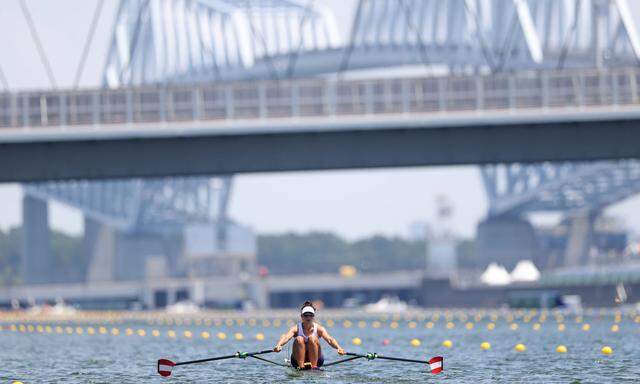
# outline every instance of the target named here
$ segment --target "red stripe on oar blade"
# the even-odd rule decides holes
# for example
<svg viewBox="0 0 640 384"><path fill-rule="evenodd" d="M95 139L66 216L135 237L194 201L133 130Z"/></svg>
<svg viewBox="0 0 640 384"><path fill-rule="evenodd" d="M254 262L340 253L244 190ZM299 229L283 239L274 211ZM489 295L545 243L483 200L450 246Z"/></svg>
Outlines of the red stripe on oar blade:
<svg viewBox="0 0 640 384"><path fill-rule="evenodd" d="M434 357L428 361L431 371L433 374L437 374L443 371L443 357L439 356L435 357Z"/></svg>
<svg viewBox="0 0 640 384"><path fill-rule="evenodd" d="M158 373L162 376L167 377L171 375L172 370L175 365L175 363L167 359L159 359L158 362L157 367Z"/></svg>

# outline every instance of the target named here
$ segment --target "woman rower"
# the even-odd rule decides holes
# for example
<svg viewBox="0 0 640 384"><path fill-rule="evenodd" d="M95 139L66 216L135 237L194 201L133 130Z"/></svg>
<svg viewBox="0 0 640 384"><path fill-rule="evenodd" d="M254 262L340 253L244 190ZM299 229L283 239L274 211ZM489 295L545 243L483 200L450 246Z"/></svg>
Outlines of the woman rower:
<svg viewBox="0 0 640 384"><path fill-rule="evenodd" d="M334 338L330 336L324 327L314 321L316 309L311 301L305 301L301 308L301 322L293 326L285 333L280 338L273 350L276 352L280 352L282 348L291 338L295 338L291 358L291 362L292 366L298 369L317 369L323 365L324 361L319 340L321 337L342 356L345 352Z"/></svg>

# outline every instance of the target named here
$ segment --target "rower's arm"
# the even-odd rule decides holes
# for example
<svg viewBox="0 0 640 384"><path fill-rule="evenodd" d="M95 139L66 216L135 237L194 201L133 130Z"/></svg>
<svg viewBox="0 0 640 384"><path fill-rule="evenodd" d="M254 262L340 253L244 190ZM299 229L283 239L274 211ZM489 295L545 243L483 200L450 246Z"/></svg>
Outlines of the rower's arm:
<svg viewBox="0 0 640 384"><path fill-rule="evenodd" d="M336 339L335 339L328 333L324 327L320 326L319 331L320 336L332 347L338 351L338 353L342 355L346 353L344 351L342 348L339 344Z"/></svg>
<svg viewBox="0 0 640 384"><path fill-rule="evenodd" d="M281 336L274 350L279 348L286 344L290 339L294 337L296 331L296 327L291 327L288 331Z"/></svg>

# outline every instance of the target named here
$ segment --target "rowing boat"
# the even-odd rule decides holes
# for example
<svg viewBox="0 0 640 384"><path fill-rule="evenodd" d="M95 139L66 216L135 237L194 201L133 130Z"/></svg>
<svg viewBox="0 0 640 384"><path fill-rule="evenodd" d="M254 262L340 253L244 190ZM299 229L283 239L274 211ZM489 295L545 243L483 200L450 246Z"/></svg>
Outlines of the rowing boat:
<svg viewBox="0 0 640 384"><path fill-rule="evenodd" d="M323 374L328 367L353 361L360 359L364 359L369 361L378 359L399 362L408 363L427 364L431 373L437 374L443 371L444 367L444 359L440 356L433 357L428 360L413 359L387 356L375 353L370 353L362 354L347 352L344 358L331 362L325 363L322 369L312 370L299 369L295 368L286 360L282 362L273 361L263 356L275 352L272 350L262 350L253 352L241 352L239 351L234 354L181 362L174 362L168 359L159 359L157 362L157 372L164 377L169 377L172 373L174 368L178 366L202 363L230 359L236 358L245 359L250 358L271 364L287 368L290 373L299 375L306 374Z"/></svg>

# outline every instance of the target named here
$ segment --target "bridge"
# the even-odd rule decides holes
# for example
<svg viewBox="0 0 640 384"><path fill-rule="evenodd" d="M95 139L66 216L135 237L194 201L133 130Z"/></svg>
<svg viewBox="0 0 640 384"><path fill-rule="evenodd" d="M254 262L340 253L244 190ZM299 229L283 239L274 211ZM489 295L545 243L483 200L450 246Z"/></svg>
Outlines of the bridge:
<svg viewBox="0 0 640 384"><path fill-rule="evenodd" d="M529 237L521 218L526 213L550 209L564 212L575 220L568 262L579 263L588 245L593 220L604 208L638 192L638 158L638 64L640 57L640 41L628 1L462 0L360 0L346 38L340 36L332 12L312 2L306 5L282 0L236 2L224 0L120 0L103 76L103 87L92 89L54 89L0 94L0 181L28 181L25 222L31 236L43 236L47 207L37 202L48 199L61 200L80 208L94 227L94 250L99 239L110 238L108 227L124 233L174 233L190 222L214 226L220 249L224 249L227 227L234 223L225 215L233 173L458 164L485 164L481 171L489 199L488 228L497 230L502 225L521 228L514 239ZM38 241L24 244L31 261L45 260L46 250L29 248ZM95 178L154 177L158 180L88 181ZM622 160L622 162L560 164L556 161ZM487 235L479 244L494 244L495 235ZM488 249L484 253L511 253L515 250ZM144 215L150 212L161 212L157 218Z"/></svg>
<svg viewBox="0 0 640 384"><path fill-rule="evenodd" d="M0 146L6 160L0 166L1 181L21 181L138 176L148 177L328 169L581 160L622 159L640 156L640 149L634 145L640 134L636 127L640 113L637 68L600 70L546 70L508 74L430 76L352 80L305 79L300 80L197 84L19 94L0 97L0 105L9 106L0 112ZM68 162L71 153L75 161Z"/></svg>

